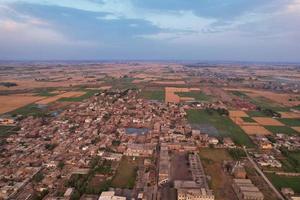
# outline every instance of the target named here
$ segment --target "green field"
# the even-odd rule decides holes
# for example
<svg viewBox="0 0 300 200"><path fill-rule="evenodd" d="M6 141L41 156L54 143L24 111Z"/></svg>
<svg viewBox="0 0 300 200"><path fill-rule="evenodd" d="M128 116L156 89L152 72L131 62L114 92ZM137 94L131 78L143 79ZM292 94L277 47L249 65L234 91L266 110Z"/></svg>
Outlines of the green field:
<svg viewBox="0 0 300 200"><path fill-rule="evenodd" d="M40 96L49 97L57 95L55 94L50 92L52 92L57 88L42 88L44 89L39 89L36 94L36 96Z"/></svg>
<svg viewBox="0 0 300 200"><path fill-rule="evenodd" d="M91 97L95 94L101 92L98 90L84 90L84 92L87 92L81 96L77 97L67 97L61 98L57 101L73 102L78 102L82 101Z"/></svg>
<svg viewBox="0 0 300 200"><path fill-rule="evenodd" d="M36 104L31 104L27 105L23 107L17 109L6 114L8 114L12 116L22 115L25 116L32 116L39 117L46 116L47 114L46 109L41 108Z"/></svg>
<svg viewBox="0 0 300 200"><path fill-rule="evenodd" d="M115 175L112 181L112 187L119 188L125 188L132 189L134 186L137 174L138 161L136 160L132 160L132 158L128 157L123 157L119 164L119 166Z"/></svg>
<svg viewBox="0 0 300 200"><path fill-rule="evenodd" d="M274 186L280 190L283 187L288 187L293 189L295 193L300 193L300 186L299 188L300 182L300 177L295 177L281 176L274 174L269 173L267 174L266 174L271 182L272 182Z"/></svg>
<svg viewBox="0 0 300 200"><path fill-rule="evenodd" d="M174 93L181 97L189 97L193 98L198 101L210 101L211 99L211 97L202 92L197 91L193 91L191 92L178 92Z"/></svg>
<svg viewBox="0 0 300 200"><path fill-rule="evenodd" d="M245 122L257 122L254 120L250 117L242 117L242 120Z"/></svg>
<svg viewBox="0 0 300 200"><path fill-rule="evenodd" d="M300 119L292 119L282 118L278 120L286 125L291 126L293 127L294 126L300 126Z"/></svg>
<svg viewBox="0 0 300 200"><path fill-rule="evenodd" d="M157 100L163 102L165 99L165 91L163 90L142 90L141 94L139 95L143 98L151 100Z"/></svg>
<svg viewBox="0 0 300 200"><path fill-rule="evenodd" d="M190 123L195 124L209 124L213 126L218 130L222 137L223 136L227 136L231 137L236 144L240 145L244 145L248 147L254 147L254 145L251 140L244 132L240 127L233 122L232 122L230 118L226 116L222 116L215 112L212 112L212 114L210 114L204 110L199 111L195 110L188 110L187 113L187 118Z"/></svg>
<svg viewBox="0 0 300 200"><path fill-rule="evenodd" d="M283 166L283 168L285 171L292 172L300 172L300 151L289 151L285 149L281 149L281 151L283 155L285 158L280 160Z"/></svg>
<svg viewBox="0 0 300 200"><path fill-rule="evenodd" d="M266 129L270 131L274 134L281 133L290 135L297 134L297 133L298 132L293 129L287 126L264 126Z"/></svg>
<svg viewBox="0 0 300 200"><path fill-rule="evenodd" d="M267 117L267 115L261 111L247 111L247 114L251 117Z"/></svg>

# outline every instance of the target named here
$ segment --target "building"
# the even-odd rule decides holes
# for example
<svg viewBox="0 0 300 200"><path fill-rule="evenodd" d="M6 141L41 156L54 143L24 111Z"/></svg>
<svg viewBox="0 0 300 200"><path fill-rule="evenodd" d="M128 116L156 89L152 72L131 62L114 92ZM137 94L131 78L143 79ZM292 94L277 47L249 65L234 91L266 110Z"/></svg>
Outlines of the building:
<svg viewBox="0 0 300 200"><path fill-rule="evenodd" d="M263 200L264 198L264 196L259 190L256 186L254 186L250 179L234 179L233 182L233 188L239 200Z"/></svg>
<svg viewBox="0 0 300 200"><path fill-rule="evenodd" d="M128 144L127 149L124 154L124 155L128 156L145 157L149 157L153 154L155 149L155 145L149 144Z"/></svg>
<svg viewBox="0 0 300 200"><path fill-rule="evenodd" d="M102 192L98 200L126 200L126 197L116 196L114 191L105 191L103 192Z"/></svg>
<svg viewBox="0 0 300 200"><path fill-rule="evenodd" d="M206 189L202 188L200 189L178 189L177 192L177 199L180 200L214 200L214 196L210 190L208 192Z"/></svg>
<svg viewBox="0 0 300 200"><path fill-rule="evenodd" d="M160 153L159 164L159 182L158 180L159 185L162 185L168 182L169 181L170 171L170 164L168 150L169 150L167 146L163 145L161 145Z"/></svg>

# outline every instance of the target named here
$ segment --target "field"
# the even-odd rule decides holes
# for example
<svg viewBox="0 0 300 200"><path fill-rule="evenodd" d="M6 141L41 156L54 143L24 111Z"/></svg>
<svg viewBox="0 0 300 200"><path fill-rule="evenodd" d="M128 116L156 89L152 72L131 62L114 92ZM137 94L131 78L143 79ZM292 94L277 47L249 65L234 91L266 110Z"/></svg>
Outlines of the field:
<svg viewBox="0 0 300 200"><path fill-rule="evenodd" d="M201 101L207 101L211 100L211 97L205 94L204 92L200 91L192 91L190 92L178 92L174 93L176 94L180 97L182 97L193 98L194 100Z"/></svg>
<svg viewBox="0 0 300 200"><path fill-rule="evenodd" d="M128 157L123 157L119 164L119 166L115 175L112 181L112 187L119 188L127 188L132 189L135 183L135 181L137 174L138 161L137 160L133 161L132 158Z"/></svg>
<svg viewBox="0 0 300 200"><path fill-rule="evenodd" d="M153 100L157 100L163 102L165 98L165 91L163 90L142 90L141 95L140 93L141 97L142 97L146 99Z"/></svg>
<svg viewBox="0 0 300 200"><path fill-rule="evenodd" d="M280 113L282 118L291 119L300 119L300 113L288 112L278 112Z"/></svg>
<svg viewBox="0 0 300 200"><path fill-rule="evenodd" d="M284 126L284 124L283 124L277 120L272 118L266 117L253 117L252 119L254 120L261 125L266 126Z"/></svg>
<svg viewBox="0 0 300 200"><path fill-rule="evenodd" d="M253 147L253 144L251 140L244 132L239 126L232 122L230 118L225 116L222 116L215 112L211 114L203 110L202 111L192 110L188 110L187 113L187 117L188 121L192 124L209 124L213 126L218 130L221 135L222 136L227 137L227 136L231 137L236 144L241 145L245 145L248 147Z"/></svg>
<svg viewBox="0 0 300 200"><path fill-rule="evenodd" d="M227 173L226 175L223 169L222 170L223 161L231 161L232 159L226 150L222 149L214 149L207 148L199 150L199 153L205 172L211 179L209 182L210 188L213 190L217 200L223 200L228 199L235 200L236 198L231 186L231 179Z"/></svg>
<svg viewBox="0 0 300 200"><path fill-rule="evenodd" d="M58 101L67 102L76 102L83 101L85 99L89 98L95 94L99 92L100 91L96 89L94 90L89 90L81 91L82 95L78 95L70 97L64 97L59 99Z"/></svg>
<svg viewBox="0 0 300 200"><path fill-rule="evenodd" d="M288 126L290 126L295 127L300 126L300 118L298 119L285 118L281 118L280 120L279 118L279 121Z"/></svg>
<svg viewBox="0 0 300 200"><path fill-rule="evenodd" d="M262 126L254 125L247 126L246 124L245 126L243 125L240 127L249 135L271 135L272 133Z"/></svg>
<svg viewBox="0 0 300 200"><path fill-rule="evenodd" d="M69 91L71 92L66 92L58 95L46 98L36 102L38 104L48 104L56 101L63 98L74 98L79 97L85 94L85 92L79 91Z"/></svg>
<svg viewBox="0 0 300 200"><path fill-rule="evenodd" d="M300 181L300 177L296 177L280 176L275 174L269 173L267 174L266 174L271 182L272 182L274 186L280 190L281 188L286 187L292 188L296 193L300 193L300 189L299 185Z"/></svg>
<svg viewBox="0 0 300 200"><path fill-rule="evenodd" d="M27 95L12 95L0 96L0 114L6 113L22 107L35 102L44 98L46 97L34 96L30 94L29 94Z"/></svg>
<svg viewBox="0 0 300 200"><path fill-rule="evenodd" d="M174 103L178 103L182 101L196 100L192 97L181 97L177 94L180 93L186 93L194 91L199 91L199 89L197 88L182 88L170 87L166 87L165 90L165 101L166 103L170 102Z"/></svg>
<svg viewBox="0 0 300 200"><path fill-rule="evenodd" d="M265 126L265 128L274 134L281 133L290 135L297 134L297 131L287 126Z"/></svg>

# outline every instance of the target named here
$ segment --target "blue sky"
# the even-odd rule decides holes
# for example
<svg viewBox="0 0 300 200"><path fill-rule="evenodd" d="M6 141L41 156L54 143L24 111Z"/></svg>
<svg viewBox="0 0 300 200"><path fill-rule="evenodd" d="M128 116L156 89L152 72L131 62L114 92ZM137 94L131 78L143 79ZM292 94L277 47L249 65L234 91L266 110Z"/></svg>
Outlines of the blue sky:
<svg viewBox="0 0 300 200"><path fill-rule="evenodd" d="M300 0L0 0L0 59L23 59L46 60L57 59L61 60L102 59L146 59L211 60L262 61L277 61L300 62Z"/></svg>

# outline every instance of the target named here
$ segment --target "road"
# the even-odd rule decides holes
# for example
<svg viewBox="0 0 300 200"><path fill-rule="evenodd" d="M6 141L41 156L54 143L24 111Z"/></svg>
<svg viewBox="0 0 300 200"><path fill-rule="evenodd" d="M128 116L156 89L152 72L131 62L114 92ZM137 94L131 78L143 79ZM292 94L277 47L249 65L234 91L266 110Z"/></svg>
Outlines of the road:
<svg viewBox="0 0 300 200"><path fill-rule="evenodd" d="M281 194L273 185L268 179L262 171L257 165L255 161L250 157L246 149L244 149L245 152L249 161L250 161L256 170L269 186L274 192L277 196L279 198L282 200L286 200L285 199Z"/></svg>

